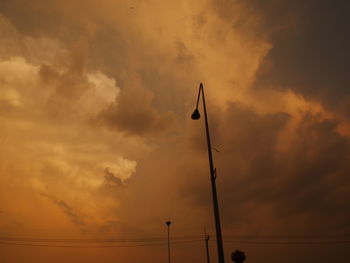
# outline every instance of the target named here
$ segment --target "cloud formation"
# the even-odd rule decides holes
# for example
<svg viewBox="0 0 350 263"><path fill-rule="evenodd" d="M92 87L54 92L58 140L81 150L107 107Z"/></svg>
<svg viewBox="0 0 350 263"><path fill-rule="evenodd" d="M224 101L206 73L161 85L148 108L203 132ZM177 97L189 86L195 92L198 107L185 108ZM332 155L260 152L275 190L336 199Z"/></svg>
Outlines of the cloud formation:
<svg viewBox="0 0 350 263"><path fill-rule="evenodd" d="M1 235L24 236L24 228L39 236L36 228L64 229L60 235L76 233L75 237L150 237L165 235L165 221L172 220L172 236L201 235L204 226L213 235L212 206L203 119L195 122L189 118L196 99L198 84L204 81L213 147L218 176L217 180L224 235L247 235L257 237L272 235L341 235L349 233L349 164L349 142L350 128L347 114L348 96L347 58L348 36L346 32L348 3L329 4L324 1L230 1L226 0L164 1L43 1L5 0L0 3L0 147ZM24 247L21 253L0 246L0 260L36 262L51 260L55 262L96 262L135 261L162 262L167 253L163 248L109 251L97 248L90 256L84 252L46 251L39 260L33 251ZM248 255L249 260L263 262L261 255L271 255L266 262L289 262L332 261L345 262L346 249L339 246L317 251L304 246L286 248L247 246L238 244ZM190 262L203 260L201 247L195 244L191 247L183 245L174 248L175 261ZM225 246L228 259L236 244L226 242ZM54 236L53 231L39 232L43 237Z"/></svg>
<svg viewBox="0 0 350 263"><path fill-rule="evenodd" d="M263 18L263 32L268 32L268 36L273 46L260 69L258 75L256 86L258 88L270 87L282 89L291 89L311 100L319 100L328 108L346 113L348 112L348 94L347 89L349 82L347 71L349 67L349 57L348 47L350 43L350 39L347 33L347 26L350 22L347 13L350 7L348 3L341 1L332 2L312 1L281 1L277 3L273 1L263 5L258 1L248 1Z"/></svg>

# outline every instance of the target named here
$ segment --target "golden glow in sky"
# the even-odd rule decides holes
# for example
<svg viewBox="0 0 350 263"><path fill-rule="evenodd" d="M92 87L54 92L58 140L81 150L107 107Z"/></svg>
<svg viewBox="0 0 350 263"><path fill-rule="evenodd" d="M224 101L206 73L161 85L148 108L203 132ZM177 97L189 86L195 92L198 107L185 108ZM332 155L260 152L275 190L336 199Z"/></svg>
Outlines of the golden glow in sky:
<svg viewBox="0 0 350 263"><path fill-rule="evenodd" d="M123 1L101 0L48 1L2 0L0 4L0 262L76 262L147 262L158 263L167 260L167 250L163 243L150 246L153 238L166 238L166 220L172 220L171 234L174 238L172 252L174 262L205 262L203 227L214 237L214 225L203 120L193 122L189 117L195 105L199 83L204 82L215 161L218 172L217 183L223 230L226 261L230 263L230 254L238 248L246 252L249 262L327 262L331 260L345 263L350 233L348 204L350 200L349 163L349 117L348 37L344 32L349 19L343 12L350 5L341 3L330 5L323 1L257 1L207 0L177 1L145 0ZM297 247L266 244L272 242L300 242ZM212 260L216 259L215 241L210 246Z"/></svg>

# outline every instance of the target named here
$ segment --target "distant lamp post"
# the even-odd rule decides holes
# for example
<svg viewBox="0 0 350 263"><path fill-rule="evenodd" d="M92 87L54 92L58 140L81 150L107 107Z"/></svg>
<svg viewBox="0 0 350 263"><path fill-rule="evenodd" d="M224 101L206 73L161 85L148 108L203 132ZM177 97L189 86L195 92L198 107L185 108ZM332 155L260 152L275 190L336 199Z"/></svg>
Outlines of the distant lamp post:
<svg viewBox="0 0 350 263"><path fill-rule="evenodd" d="M167 232L168 246L168 263L170 263L170 243L169 230L171 222L172 221L168 221L166 222L167 228Z"/></svg>
<svg viewBox="0 0 350 263"><path fill-rule="evenodd" d="M239 250L236 250L236 251L232 253L231 257L232 261L234 261L236 263L243 263L245 261L246 257L245 253Z"/></svg>
<svg viewBox="0 0 350 263"><path fill-rule="evenodd" d="M212 193L214 212L216 231L216 235L218 255L218 263L225 263L221 229L218 202L217 198L216 183L216 170L214 167L212 155L210 138L209 131L209 127L206 109L205 99L204 92L204 88L202 83L200 83L196 107L194 111L191 116L192 120L196 120L200 119L200 114L198 108L201 93L202 97L203 106L205 121L205 126L207 142L210 171Z"/></svg>
<svg viewBox="0 0 350 263"><path fill-rule="evenodd" d="M204 230L205 243L206 247L206 253L207 263L210 263L209 246L208 243L210 238L209 234L208 236L205 229Z"/></svg>

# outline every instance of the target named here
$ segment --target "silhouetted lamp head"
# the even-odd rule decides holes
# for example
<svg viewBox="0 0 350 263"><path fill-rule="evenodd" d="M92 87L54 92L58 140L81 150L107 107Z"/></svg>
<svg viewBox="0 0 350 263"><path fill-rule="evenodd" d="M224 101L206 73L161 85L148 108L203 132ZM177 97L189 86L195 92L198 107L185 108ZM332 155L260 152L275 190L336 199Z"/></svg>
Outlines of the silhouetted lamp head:
<svg viewBox="0 0 350 263"><path fill-rule="evenodd" d="M168 227L171 223L171 221L167 221L166 224Z"/></svg>
<svg viewBox="0 0 350 263"><path fill-rule="evenodd" d="M200 114L198 110L198 109L197 107L193 113L192 113L191 117L193 120L197 120L200 119Z"/></svg>

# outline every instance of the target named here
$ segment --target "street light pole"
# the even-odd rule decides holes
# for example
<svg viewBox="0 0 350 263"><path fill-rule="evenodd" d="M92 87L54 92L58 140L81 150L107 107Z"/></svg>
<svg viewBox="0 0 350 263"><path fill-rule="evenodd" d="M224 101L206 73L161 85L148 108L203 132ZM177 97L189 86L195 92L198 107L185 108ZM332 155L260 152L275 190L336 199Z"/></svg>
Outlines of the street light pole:
<svg viewBox="0 0 350 263"><path fill-rule="evenodd" d="M200 83L199 91L198 93L197 104L196 108L191 117L193 120L197 120L200 118L200 114L198 110L199 100L202 93L203 110L204 108L205 125L207 142L208 152L208 156L210 169L210 173L212 193L214 212L216 232L217 245L218 255L218 263L225 263L222 238L221 227L220 222L219 209L217 197L216 184L216 168L214 168L211 146L208 121L206 108L204 92L204 88L202 83Z"/></svg>
<svg viewBox="0 0 350 263"><path fill-rule="evenodd" d="M170 242L169 233L169 229L171 222L172 221L168 221L166 222L167 228L167 232L168 246L168 263L170 263Z"/></svg>
<svg viewBox="0 0 350 263"><path fill-rule="evenodd" d="M205 243L206 247L206 251L207 263L210 263L209 248L208 241L209 243L210 236L206 234L206 230L204 228Z"/></svg>

